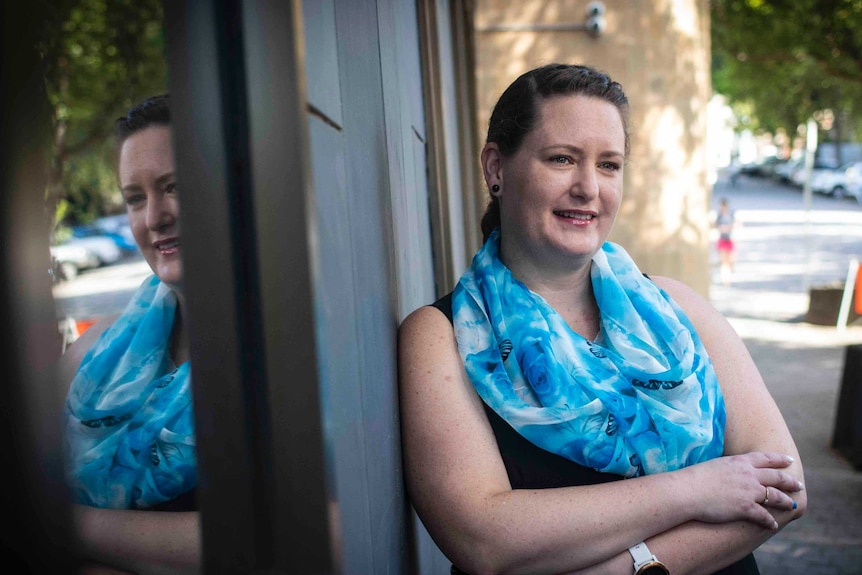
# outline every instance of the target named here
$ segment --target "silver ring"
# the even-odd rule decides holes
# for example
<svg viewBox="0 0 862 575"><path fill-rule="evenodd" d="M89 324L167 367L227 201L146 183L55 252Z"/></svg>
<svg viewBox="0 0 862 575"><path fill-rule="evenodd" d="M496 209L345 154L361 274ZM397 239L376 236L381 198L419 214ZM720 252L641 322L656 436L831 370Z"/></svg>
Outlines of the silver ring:
<svg viewBox="0 0 862 575"><path fill-rule="evenodd" d="M761 505L767 505L769 501L769 486L766 486L766 490L765 497Z"/></svg>

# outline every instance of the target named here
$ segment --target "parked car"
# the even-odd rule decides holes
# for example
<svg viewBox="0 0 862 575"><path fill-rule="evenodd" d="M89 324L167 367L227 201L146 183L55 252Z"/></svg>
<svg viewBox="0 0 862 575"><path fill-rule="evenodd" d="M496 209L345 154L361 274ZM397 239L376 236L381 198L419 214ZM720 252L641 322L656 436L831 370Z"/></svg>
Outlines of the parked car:
<svg viewBox="0 0 862 575"><path fill-rule="evenodd" d="M842 197L850 195L849 187L847 179L847 170L855 164L850 163L833 170L825 169L817 171L812 174L811 186L813 192L836 197Z"/></svg>
<svg viewBox="0 0 862 575"><path fill-rule="evenodd" d="M807 175L804 164L804 162L791 173L791 184L800 187L804 186ZM825 164L816 163L812 167L811 174L812 181L822 173L825 172L834 172L837 168L837 166Z"/></svg>
<svg viewBox="0 0 862 575"><path fill-rule="evenodd" d="M788 159L784 158L780 158L772 156L766 159L763 164L760 168L759 173L762 177L772 178L774 175L776 169L780 166L788 162Z"/></svg>
<svg viewBox="0 0 862 575"><path fill-rule="evenodd" d="M855 162L848 167L845 171L845 180L847 187L847 191L846 195L856 198L859 203L862 204L862 162Z"/></svg>
<svg viewBox="0 0 862 575"><path fill-rule="evenodd" d="M81 270L98 267L99 263L99 259L94 253L83 246L72 243L66 243L58 245L50 246L50 252L52 257L53 265L52 275L56 281L72 280L78 275Z"/></svg>
<svg viewBox="0 0 862 575"><path fill-rule="evenodd" d="M72 280L82 271L116 263L123 257L123 253L112 239L102 236L90 236L92 237L78 238L74 237L67 241L50 247L51 254L53 261L53 274L56 280Z"/></svg>
<svg viewBox="0 0 862 575"><path fill-rule="evenodd" d="M126 254L136 252L138 248L131 231L127 214L121 214L119 215L107 216L98 219L89 224L74 227L72 230L73 236L78 238L97 237L102 236L107 237L114 241L119 248Z"/></svg>
<svg viewBox="0 0 862 575"><path fill-rule="evenodd" d="M739 174L753 176L759 175L758 173L759 161L754 161L756 162L751 162L742 164L738 167L737 171Z"/></svg>
<svg viewBox="0 0 862 575"><path fill-rule="evenodd" d="M740 167L740 173L746 175L757 177L772 177L777 167L787 161L773 155L750 163L744 164Z"/></svg>
<svg viewBox="0 0 862 575"><path fill-rule="evenodd" d="M773 175L773 178L783 183L791 183L793 174L801 167L805 167L802 159L792 159L775 167Z"/></svg>
<svg viewBox="0 0 862 575"><path fill-rule="evenodd" d="M98 258L98 266L109 265L116 263L121 260L123 256L123 252L117 244L114 239L106 236L90 236L88 237L74 237L67 241L66 245L71 244L81 246L93 253Z"/></svg>

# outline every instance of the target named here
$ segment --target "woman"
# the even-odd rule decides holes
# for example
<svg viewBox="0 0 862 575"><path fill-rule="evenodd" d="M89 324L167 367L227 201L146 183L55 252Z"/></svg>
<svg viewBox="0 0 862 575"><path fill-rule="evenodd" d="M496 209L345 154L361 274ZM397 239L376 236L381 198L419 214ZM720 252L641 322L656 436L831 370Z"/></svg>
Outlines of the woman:
<svg viewBox="0 0 862 575"><path fill-rule="evenodd" d="M199 560L198 514L195 510L196 461L189 367L189 342L185 326L179 212L171 138L169 98L165 95L147 99L115 122L119 156L119 181L134 238L154 274L145 280L122 315L102 321L89 329L70 347L63 359L64 381L71 382L66 401L67 476L75 502L76 525L86 558L136 572L195 571ZM92 568L92 572L110 572L109 568Z"/></svg>
<svg viewBox="0 0 862 575"><path fill-rule="evenodd" d="M407 486L414 506L435 541L453 563L453 573L716 573L757 573L751 551L806 509L799 456L786 426L741 340L719 314L684 284L663 277L645 278L621 248L606 242L621 201L623 168L628 151L627 100L619 85L590 67L553 64L525 73L504 92L494 110L481 160L492 199L482 225L487 241L450 296L408 315L400 328L399 347L402 422Z"/></svg>
<svg viewBox="0 0 862 575"><path fill-rule="evenodd" d="M722 282L725 286L730 284L731 276L735 260L735 246L731 235L736 225L735 214L730 208L728 198L721 198L719 206L719 211L713 224L720 234L717 243L717 248L720 258L720 273Z"/></svg>

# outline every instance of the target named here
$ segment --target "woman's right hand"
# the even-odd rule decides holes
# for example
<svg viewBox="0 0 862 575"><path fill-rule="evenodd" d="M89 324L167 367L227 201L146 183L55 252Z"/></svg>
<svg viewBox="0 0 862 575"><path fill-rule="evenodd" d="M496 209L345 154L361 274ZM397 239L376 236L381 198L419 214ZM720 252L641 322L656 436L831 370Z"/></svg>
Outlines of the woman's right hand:
<svg viewBox="0 0 862 575"><path fill-rule="evenodd" d="M710 523L722 523L740 520L751 522L771 531L779 527L772 511L790 511L795 509L795 502L791 494L801 491L805 487L796 477L782 470L794 462L793 458L787 455L771 452L752 452L738 455L726 456L688 467L680 472L688 474L685 481L694 491L697 512L694 519Z"/></svg>

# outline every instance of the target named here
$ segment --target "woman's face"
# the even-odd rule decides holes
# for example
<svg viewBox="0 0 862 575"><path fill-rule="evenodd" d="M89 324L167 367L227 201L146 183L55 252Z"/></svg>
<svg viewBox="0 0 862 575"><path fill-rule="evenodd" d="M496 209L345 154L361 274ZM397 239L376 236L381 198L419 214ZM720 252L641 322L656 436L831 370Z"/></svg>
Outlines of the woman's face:
<svg viewBox="0 0 862 575"><path fill-rule="evenodd" d="M502 258L509 265L519 262L542 268L549 266L571 271L573 264L591 259L608 237L621 201L625 150L625 131L619 111L613 104L594 97L558 95L539 102L537 126L526 135L519 150L509 158L496 154L498 163L486 164L486 176L497 177L500 191ZM494 160L495 154L490 153L486 159Z"/></svg>
<svg viewBox="0 0 862 575"><path fill-rule="evenodd" d="M119 176L121 191L126 204L131 228L136 242L150 267L160 280L173 289L181 289L182 267L180 256L179 206L177 191L175 187L174 160L170 139L171 135L170 126L153 126L132 134L123 143L120 151Z"/></svg>

